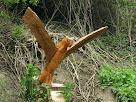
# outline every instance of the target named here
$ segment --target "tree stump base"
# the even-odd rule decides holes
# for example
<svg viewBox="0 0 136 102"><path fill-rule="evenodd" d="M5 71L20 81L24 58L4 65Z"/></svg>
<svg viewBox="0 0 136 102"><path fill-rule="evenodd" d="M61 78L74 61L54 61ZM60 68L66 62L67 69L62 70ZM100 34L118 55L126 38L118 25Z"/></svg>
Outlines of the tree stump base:
<svg viewBox="0 0 136 102"><path fill-rule="evenodd" d="M53 83L52 85L51 83L51 87L50 96L53 101L54 102L65 102L65 100L62 94L58 92L62 92L64 90L62 90L65 86L62 84L57 83Z"/></svg>

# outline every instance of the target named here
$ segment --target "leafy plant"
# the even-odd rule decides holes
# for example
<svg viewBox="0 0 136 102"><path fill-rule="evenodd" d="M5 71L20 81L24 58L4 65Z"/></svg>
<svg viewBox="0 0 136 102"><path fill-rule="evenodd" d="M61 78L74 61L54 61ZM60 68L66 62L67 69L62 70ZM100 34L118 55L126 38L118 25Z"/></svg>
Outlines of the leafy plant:
<svg viewBox="0 0 136 102"><path fill-rule="evenodd" d="M62 93L64 97L66 102L70 102L69 101L70 96L72 96L72 93L70 92L72 88L73 90L74 86L75 85L71 85L69 81L68 83L66 80L66 85L62 92L58 92L61 93Z"/></svg>
<svg viewBox="0 0 136 102"><path fill-rule="evenodd" d="M38 72L38 70L36 66L37 65L30 64L26 65L28 66L28 70L26 70L25 74L26 76L22 82L21 81L22 85L24 85L26 89L24 93L24 96L27 101L34 102L38 99L39 102L40 100L40 102L44 100L49 100L50 96L50 92L51 88L50 90L49 86L44 87L46 86L42 85L40 85L36 86L36 84L33 78L34 76L38 77L40 75L36 73ZM46 87L46 91L45 89Z"/></svg>
<svg viewBox="0 0 136 102"><path fill-rule="evenodd" d="M50 99L50 94L51 88L48 86L46 86L42 84L43 85L39 85L39 86L40 87L35 89L38 94L37 93L38 101L41 102L41 101L48 102ZM46 87L46 92L45 90Z"/></svg>
<svg viewBox="0 0 136 102"><path fill-rule="evenodd" d="M7 6L12 4L16 4L20 3L20 0L1 0L0 1L3 1L6 6L7 4ZM37 5L39 2L39 0L25 0L21 0L23 4L24 3L27 3L25 2L29 1L30 4L34 5L38 6Z"/></svg>
<svg viewBox="0 0 136 102"><path fill-rule="evenodd" d="M46 99L46 97L49 101L50 97L50 93L51 89L49 86L46 86L47 91L44 98Z"/></svg>
<svg viewBox="0 0 136 102"><path fill-rule="evenodd" d="M135 87L136 83L136 69L133 68L135 67L128 68L125 66L122 68L113 68L112 66L108 65L103 65L105 66L101 66L100 78L101 84L101 88L103 89L108 86L112 86L112 89L114 93L116 93L119 98L120 99L124 102L135 102L136 100L136 85Z"/></svg>
<svg viewBox="0 0 136 102"><path fill-rule="evenodd" d="M25 34L23 34L23 29L20 27L15 27L14 30L14 32L10 34L13 35L17 40L21 40L23 36L24 38Z"/></svg>
<svg viewBox="0 0 136 102"><path fill-rule="evenodd" d="M4 18L2 19L6 19L11 18L9 15L2 11L0 11L0 16Z"/></svg>
<svg viewBox="0 0 136 102"><path fill-rule="evenodd" d="M31 64L26 65L28 66L28 69L25 73L26 76L22 82L22 86L23 84L26 88L26 90L24 96L27 101L30 100L31 101L35 101L36 99L35 100L36 93L34 87L34 81L33 77L38 75L35 73L39 70L36 69L36 65L32 66L34 65Z"/></svg>

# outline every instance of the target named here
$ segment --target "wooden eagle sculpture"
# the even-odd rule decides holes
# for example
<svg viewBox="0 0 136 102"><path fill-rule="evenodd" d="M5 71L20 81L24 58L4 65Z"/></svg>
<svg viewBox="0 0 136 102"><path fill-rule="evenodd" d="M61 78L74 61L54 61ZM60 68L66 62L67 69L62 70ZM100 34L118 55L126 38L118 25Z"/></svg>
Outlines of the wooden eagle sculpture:
<svg viewBox="0 0 136 102"><path fill-rule="evenodd" d="M33 33L38 42L44 51L46 56L46 63L44 68L41 74L38 78L38 81L46 84L50 84L52 80L53 76L53 74L55 70L61 62L62 60L68 56L73 52L84 45L85 44L93 40L104 33L104 32L107 28L107 26L105 27L103 27L95 31L94 31L87 35L81 38L76 42L73 45L73 40L67 37L65 38L56 46L49 35L44 26L44 25L37 15L28 7L23 17L23 19Z"/></svg>

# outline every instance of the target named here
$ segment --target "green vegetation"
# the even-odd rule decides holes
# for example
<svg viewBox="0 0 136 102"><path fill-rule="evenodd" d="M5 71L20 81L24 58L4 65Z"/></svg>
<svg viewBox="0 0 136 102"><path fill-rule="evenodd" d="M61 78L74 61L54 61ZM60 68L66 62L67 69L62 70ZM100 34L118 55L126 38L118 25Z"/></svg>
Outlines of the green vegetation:
<svg viewBox="0 0 136 102"><path fill-rule="evenodd" d="M42 100L46 101L45 100L48 102L47 100L51 99L50 98L50 90L51 90L47 85L46 88L46 92L44 88L46 87L43 85L39 85L35 82L33 78L34 76L36 77L39 75L37 74L38 72L36 65L33 66L33 64L28 64L27 67L28 65L28 69L25 73L26 77L24 79L21 83L23 84L21 85L24 85L26 89L25 88L24 96L27 101L34 102L37 100L39 100L39 102L44 101Z"/></svg>
<svg viewBox="0 0 136 102"><path fill-rule="evenodd" d="M15 27L13 31L14 32L10 34L14 36L12 37L16 38L14 39L20 41L22 39L24 39L22 38L26 35L24 34L23 33L23 28L19 27Z"/></svg>
<svg viewBox="0 0 136 102"><path fill-rule="evenodd" d="M48 102L50 99L50 92L51 90L49 86L44 87L46 86L42 84L43 85L39 85L35 82L33 77L35 77L33 76L37 77L40 75L36 73L38 73L38 71L36 65L30 64L26 65L28 66L28 70L26 70L25 74L26 76L22 82L21 82L24 87L25 85L25 89L24 96L27 101L34 102L37 100L39 100L39 102L44 101L42 100L46 101L45 100ZM74 85L71 85L70 82L66 82L66 85L62 92L58 92L61 93L62 93L66 101L67 102L69 102L70 98L71 95L72 97L71 90L72 89L74 88ZM46 87L46 92L45 90Z"/></svg>
<svg viewBox="0 0 136 102"><path fill-rule="evenodd" d="M37 5L39 2L39 0L0 0L1 3L1 1L7 6L15 4L19 4L21 2L25 4L27 4L27 1L29 1L29 3L33 5Z"/></svg>
<svg viewBox="0 0 136 102"><path fill-rule="evenodd" d="M101 66L100 79L101 84L101 88L103 89L109 86L111 86L112 89L115 94L116 92L116 94L122 102L135 102L136 100L136 69L134 67L128 68L127 66L121 67L123 68L117 67L115 68L110 65L103 65L105 66Z"/></svg>
<svg viewBox="0 0 136 102"><path fill-rule="evenodd" d="M136 52L135 44L133 44L130 46L129 38L128 40L127 37L122 35L121 37L122 41L119 40L116 36L117 35L108 35L106 36L100 37L100 43L97 43L97 44L100 48L104 49L109 52L113 53L114 52L118 57L118 59L122 59L122 58L126 60L134 58L133 59L135 62L136 60L136 56L134 55ZM133 54L132 56L130 55Z"/></svg>
<svg viewBox="0 0 136 102"><path fill-rule="evenodd" d="M3 20L7 20L8 19L12 17L10 16L4 12L2 11L0 11L0 16L3 17Z"/></svg>
<svg viewBox="0 0 136 102"><path fill-rule="evenodd" d="M64 97L66 102L70 102L70 96L72 96L71 90L74 88L74 85L71 85L69 81L68 83L66 80L66 84L65 87L62 92L58 92L62 94L63 94Z"/></svg>
<svg viewBox="0 0 136 102"><path fill-rule="evenodd" d="M26 77L25 77L23 82L22 80L22 85L26 86L26 90L24 95L26 100L29 101L27 100L34 101L36 100L35 97L37 93L36 92L35 90L34 92L34 85L35 83L33 77L38 75L35 73L39 70L36 69L36 65L32 66L34 65L30 64L26 66L28 66L28 69L25 73Z"/></svg>

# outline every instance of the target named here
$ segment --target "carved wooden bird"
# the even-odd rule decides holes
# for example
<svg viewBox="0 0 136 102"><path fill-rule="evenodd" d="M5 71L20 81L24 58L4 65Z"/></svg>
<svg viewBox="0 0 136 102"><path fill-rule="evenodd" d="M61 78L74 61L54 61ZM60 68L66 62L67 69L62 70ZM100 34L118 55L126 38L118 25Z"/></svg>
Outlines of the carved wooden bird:
<svg viewBox="0 0 136 102"><path fill-rule="evenodd" d="M52 80L53 74L58 65L59 65L64 58L66 54L67 50L67 48L72 46L73 42L73 40L69 38L68 39L67 37L63 39L57 46L58 50L57 51L50 61L50 63L45 65L45 67L41 75L38 79L39 82L41 82L45 83L50 84Z"/></svg>
<svg viewBox="0 0 136 102"><path fill-rule="evenodd" d="M92 40L93 40L104 33L104 32L107 28L107 26L105 27L103 27L85 36L81 38L76 42L72 45L72 39L65 37L56 47L55 45L48 33L45 29L44 25L36 14L28 7L23 17L23 19L28 26L31 30L39 43L43 49L45 53L46 57L46 63L44 68L41 74L38 79L39 82L44 82L42 83L50 84L52 80L53 74L58 65L60 64L62 60L76 50Z"/></svg>

